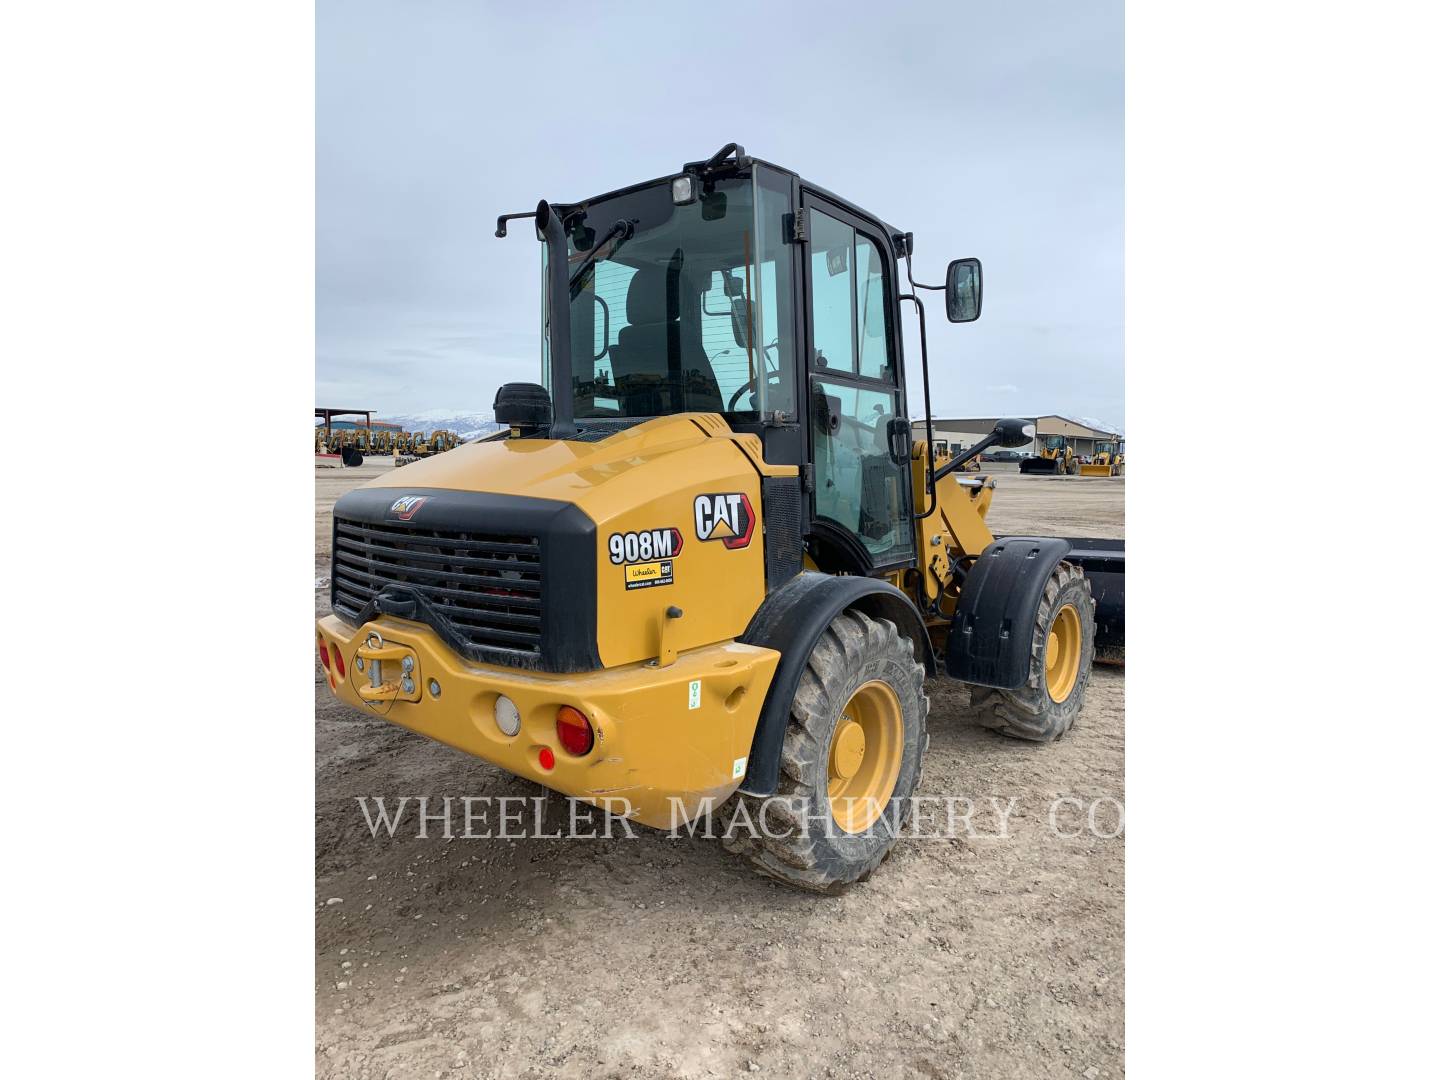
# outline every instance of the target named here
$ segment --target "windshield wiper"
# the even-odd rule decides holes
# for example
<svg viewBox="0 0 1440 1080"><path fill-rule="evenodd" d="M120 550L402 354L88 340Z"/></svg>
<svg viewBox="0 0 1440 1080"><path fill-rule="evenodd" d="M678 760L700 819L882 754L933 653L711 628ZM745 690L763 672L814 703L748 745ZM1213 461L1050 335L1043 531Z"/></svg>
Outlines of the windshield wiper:
<svg viewBox="0 0 1440 1080"><path fill-rule="evenodd" d="M569 292L572 300L583 287L583 278L598 259L602 249L613 240L614 242L606 257L613 255L620 245L634 235L634 225L628 220L619 218L595 245L587 256L571 275L569 279Z"/></svg>

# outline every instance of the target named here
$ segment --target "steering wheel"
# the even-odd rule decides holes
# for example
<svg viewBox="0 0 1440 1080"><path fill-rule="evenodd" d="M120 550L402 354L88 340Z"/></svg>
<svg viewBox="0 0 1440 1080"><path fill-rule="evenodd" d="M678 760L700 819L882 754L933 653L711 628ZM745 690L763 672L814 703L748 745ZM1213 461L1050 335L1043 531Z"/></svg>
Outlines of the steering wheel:
<svg viewBox="0 0 1440 1080"><path fill-rule="evenodd" d="M741 395L748 391L753 393L758 387L760 377L758 374L739 387L732 395L726 410L732 412L736 411L736 404ZM768 370L763 373L767 387L773 385L778 386L781 380L781 372L774 370Z"/></svg>
<svg viewBox="0 0 1440 1080"><path fill-rule="evenodd" d="M767 369L763 372L767 386L779 384L781 374L778 368L778 339L763 347L762 354L768 360L770 350L776 350L777 356L777 369ZM757 374L742 385L733 393L729 401L726 411L736 411L735 406L741 395L747 391L753 391L758 388L759 375Z"/></svg>

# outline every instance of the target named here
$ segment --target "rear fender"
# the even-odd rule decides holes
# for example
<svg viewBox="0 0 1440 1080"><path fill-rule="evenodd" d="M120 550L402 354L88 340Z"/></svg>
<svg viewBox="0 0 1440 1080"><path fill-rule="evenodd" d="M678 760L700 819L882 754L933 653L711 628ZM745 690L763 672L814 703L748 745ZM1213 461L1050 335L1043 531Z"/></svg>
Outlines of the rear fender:
<svg viewBox="0 0 1440 1080"><path fill-rule="evenodd" d="M768 796L776 793L779 775L781 749L794 695L816 641L836 616L847 610L858 610L871 617L888 619L913 643L917 660L923 664L928 675L935 674L936 664L924 623L917 608L906 595L884 580L857 576L836 576L805 571L767 596L739 642L777 650L782 654L756 726L741 792L754 796Z"/></svg>

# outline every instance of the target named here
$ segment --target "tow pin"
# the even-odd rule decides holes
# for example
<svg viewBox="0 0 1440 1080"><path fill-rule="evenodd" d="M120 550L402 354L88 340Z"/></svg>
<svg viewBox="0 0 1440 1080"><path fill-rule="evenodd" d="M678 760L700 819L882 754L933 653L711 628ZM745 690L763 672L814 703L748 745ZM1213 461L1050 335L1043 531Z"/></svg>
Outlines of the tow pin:
<svg viewBox="0 0 1440 1080"><path fill-rule="evenodd" d="M381 677L382 665L378 658L366 663L365 668L369 676L372 689L378 689L381 685ZM372 630L367 634L366 647L377 651L383 647L384 643L383 637L376 631Z"/></svg>

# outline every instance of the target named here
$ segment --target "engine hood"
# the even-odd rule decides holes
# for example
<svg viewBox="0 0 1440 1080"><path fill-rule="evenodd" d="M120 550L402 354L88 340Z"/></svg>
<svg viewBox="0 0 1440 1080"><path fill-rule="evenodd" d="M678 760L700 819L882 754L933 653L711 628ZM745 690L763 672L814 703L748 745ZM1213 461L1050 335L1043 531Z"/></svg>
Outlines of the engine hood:
<svg viewBox="0 0 1440 1080"><path fill-rule="evenodd" d="M680 651L735 638L743 632L766 592L761 476L796 474L794 467L766 466L755 434L735 434L719 415L695 413L656 418L596 441L523 439L467 444L397 469L341 497L335 508L337 528L351 528L347 552L371 541L366 527L467 530L460 517L500 543L521 543L515 537L538 538L542 636L538 660L543 670L582 670L587 657L608 668L654 658L665 648ZM452 607L469 596L448 582L464 569L442 568L438 549L420 553L417 567L402 567L395 550L388 548L356 566L347 581L359 605L369 598L365 586L399 574L404 584L422 592L428 588ZM584 648L559 649L560 627L569 627ZM474 536L464 543L482 543L487 536Z"/></svg>
<svg viewBox="0 0 1440 1080"><path fill-rule="evenodd" d="M657 479L679 466L685 472L718 470L723 473L745 468L744 456L760 459L759 442L753 435L735 435L719 415L687 413L653 419L596 441L533 439L508 439L462 445L444 453L425 458L371 481L363 487L440 489L515 495L573 503L585 509L593 521L605 521L618 507L631 506L655 497Z"/></svg>

